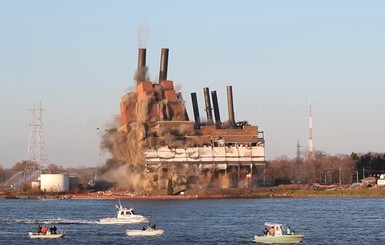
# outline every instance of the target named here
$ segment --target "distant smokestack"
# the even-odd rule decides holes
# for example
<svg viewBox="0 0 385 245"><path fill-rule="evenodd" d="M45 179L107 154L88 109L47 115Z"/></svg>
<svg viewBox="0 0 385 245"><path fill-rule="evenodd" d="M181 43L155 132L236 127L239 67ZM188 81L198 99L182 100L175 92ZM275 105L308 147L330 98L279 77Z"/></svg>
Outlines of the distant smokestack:
<svg viewBox="0 0 385 245"><path fill-rule="evenodd" d="M138 67L135 76L135 80L139 83L146 80L146 75L147 71L146 64L146 49L142 48L139 48L138 53Z"/></svg>
<svg viewBox="0 0 385 245"><path fill-rule="evenodd" d="M218 102L217 95L216 91L212 91L211 93L212 97L214 111L215 121L217 126L220 126L221 122L219 108Z"/></svg>
<svg viewBox="0 0 385 245"><path fill-rule="evenodd" d="M176 97L178 101L180 101L184 102L184 100L181 92L177 92L179 93L176 93ZM186 107L184 105L184 119L187 121L189 121L189 118Z"/></svg>
<svg viewBox="0 0 385 245"><path fill-rule="evenodd" d="M192 104L193 106L193 110L195 122L194 128L197 129L201 128L200 127L200 118L197 99L196 93L191 93Z"/></svg>
<svg viewBox="0 0 385 245"><path fill-rule="evenodd" d="M210 99L209 89L210 88L206 87L202 90L204 90L204 94L206 110L207 119L208 125L212 125L213 124L212 111Z"/></svg>
<svg viewBox="0 0 385 245"><path fill-rule="evenodd" d="M169 49L165 48L162 48L161 53L160 67L159 82L167 80L168 62Z"/></svg>
<svg viewBox="0 0 385 245"><path fill-rule="evenodd" d="M309 143L308 152L308 158L312 160L314 159L313 150L313 135L312 118L312 107L313 106L309 105L309 140L308 145Z"/></svg>
<svg viewBox="0 0 385 245"><path fill-rule="evenodd" d="M136 70L140 71L142 68L146 67L146 49L144 48L139 48L138 57L138 69Z"/></svg>
<svg viewBox="0 0 385 245"><path fill-rule="evenodd" d="M235 121L234 110L233 101L232 86L227 86L227 94L228 106L228 110L229 122L230 126L234 127L235 125Z"/></svg>

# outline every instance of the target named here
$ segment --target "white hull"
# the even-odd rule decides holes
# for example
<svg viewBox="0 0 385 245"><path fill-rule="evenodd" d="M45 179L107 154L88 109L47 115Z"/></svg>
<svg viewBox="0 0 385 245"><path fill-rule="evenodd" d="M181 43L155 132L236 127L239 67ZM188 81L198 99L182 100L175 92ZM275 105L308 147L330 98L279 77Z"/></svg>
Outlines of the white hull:
<svg viewBox="0 0 385 245"><path fill-rule="evenodd" d="M106 218L100 219L100 224L127 224L144 223L148 223L148 219L146 217L140 216L138 216L136 217L115 218Z"/></svg>
<svg viewBox="0 0 385 245"><path fill-rule="evenodd" d="M165 231L160 229L152 230L149 229L145 230L128 230L130 229L126 230L126 234L129 236L159 236L163 234L164 232Z"/></svg>
<svg viewBox="0 0 385 245"><path fill-rule="evenodd" d="M300 243L304 236L305 235L288 235L270 236L261 236L255 235L253 241L258 243L269 244L295 244Z"/></svg>
<svg viewBox="0 0 385 245"><path fill-rule="evenodd" d="M126 224L145 223L149 223L148 218L144 216L139 214L135 214L132 208L128 209L121 206L121 205L115 207L117 208L116 217L109 217L100 219L100 224Z"/></svg>
<svg viewBox="0 0 385 245"><path fill-rule="evenodd" d="M304 237L304 235L297 234L293 234L294 231L291 230L289 225L288 228L289 232L287 233L290 235L284 234L286 233L283 228L282 224L268 222L264 222L265 227L264 234L268 233L267 234L262 236L256 235L254 237L254 242L266 244L296 244L301 242L301 241ZM267 227L271 228L267 230Z"/></svg>
<svg viewBox="0 0 385 245"><path fill-rule="evenodd" d="M47 239L53 239L60 238L64 236L64 233L50 234L37 233L29 232L28 234L30 238L34 238Z"/></svg>

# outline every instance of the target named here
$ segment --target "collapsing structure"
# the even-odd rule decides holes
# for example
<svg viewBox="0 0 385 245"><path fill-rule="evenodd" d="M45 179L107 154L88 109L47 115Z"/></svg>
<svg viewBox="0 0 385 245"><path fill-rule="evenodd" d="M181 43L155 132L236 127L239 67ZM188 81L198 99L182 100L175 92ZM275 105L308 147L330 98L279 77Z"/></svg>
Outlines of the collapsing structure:
<svg viewBox="0 0 385 245"><path fill-rule="evenodd" d="M182 95L175 90L173 81L167 79L169 49L162 49L160 66L159 83L154 83L148 80L146 62L146 49L140 48L138 58L138 68L135 76L137 83L135 92L129 92L122 97L120 106L121 116L121 127L118 132L131 134L130 139L135 141L134 145L135 149L130 152L128 158L133 161L135 166L142 165L145 172L155 182L155 188L166 188L168 179L172 179L174 185L182 185L187 187L202 186L203 183L206 187L242 187L253 186L262 182L262 174L265 162L264 139L263 132L259 132L257 126L252 126L247 121L235 122L232 87L227 86L228 116L228 121L221 121L216 90L211 92L211 99L209 88L203 88L207 121L201 121L196 93L191 93L194 117L194 121L189 120Z"/></svg>

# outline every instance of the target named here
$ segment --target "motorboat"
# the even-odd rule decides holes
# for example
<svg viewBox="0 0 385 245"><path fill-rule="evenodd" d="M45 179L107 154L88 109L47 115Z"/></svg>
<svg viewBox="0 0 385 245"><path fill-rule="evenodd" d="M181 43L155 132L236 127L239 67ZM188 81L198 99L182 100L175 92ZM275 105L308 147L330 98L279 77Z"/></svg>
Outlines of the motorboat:
<svg viewBox="0 0 385 245"><path fill-rule="evenodd" d="M63 232L52 233L48 231L49 232L43 233L37 233L29 232L28 234L30 238L34 238L47 239L52 239L64 237L65 233Z"/></svg>
<svg viewBox="0 0 385 245"><path fill-rule="evenodd" d="M126 234L129 236L159 236L163 234L164 232L164 230L162 229L158 229L154 228L157 226L153 225L150 225L150 226L141 230L134 230L128 229L126 230Z"/></svg>
<svg viewBox="0 0 385 245"><path fill-rule="evenodd" d="M104 218L100 219L100 224L123 224L142 223L146 223L148 222L148 218L144 216L139 214L135 214L133 208L125 208L120 205L116 205L117 210L116 217L112 217Z"/></svg>
<svg viewBox="0 0 385 245"><path fill-rule="evenodd" d="M283 230L283 226L282 224L272 223L265 223L264 225L268 227L274 231L272 232L267 232L266 234L262 235L255 235L253 241L258 243L269 244L295 244L300 243L304 236L303 234L296 234L293 231L288 234Z"/></svg>

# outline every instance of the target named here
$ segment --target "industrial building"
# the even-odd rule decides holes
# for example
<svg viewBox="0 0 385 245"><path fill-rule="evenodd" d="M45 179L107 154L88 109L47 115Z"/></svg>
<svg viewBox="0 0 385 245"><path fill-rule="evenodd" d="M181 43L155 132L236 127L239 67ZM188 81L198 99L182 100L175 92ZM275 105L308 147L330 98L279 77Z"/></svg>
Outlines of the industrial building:
<svg viewBox="0 0 385 245"><path fill-rule="evenodd" d="M190 120L185 107L185 103L181 93L176 92L173 81L167 79L169 49L163 48L161 53L159 81L154 83L148 80L146 74L147 70L146 63L146 49L140 48L138 55L138 69L135 77L137 82L135 91L127 93L122 96L120 105L121 119L121 126L118 132L130 134L136 133L131 138L136 140L140 153L136 157L132 151L129 155L130 161L143 162L147 174L152 175L157 184L157 188L164 188L167 184L167 179L177 176L183 176L182 182L188 186L200 185L201 176L209 176L208 187L219 178L226 179L221 187L241 187L254 186L262 182L265 160L265 143L263 131L259 131L258 126L251 125L246 121L235 122L232 86L226 87L227 97L228 119L223 121L220 114L217 95L216 91L212 91L207 87L203 88L206 117L203 121L199 112L198 101L196 93L191 93L194 117L194 121Z"/></svg>

